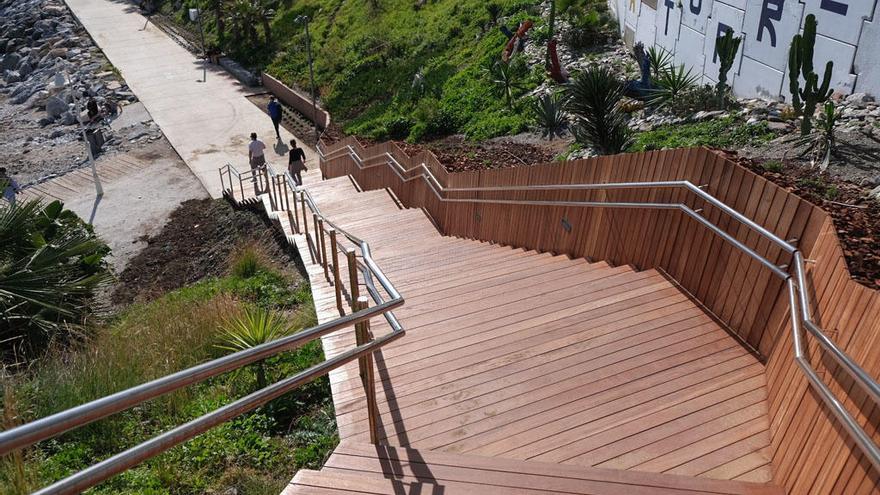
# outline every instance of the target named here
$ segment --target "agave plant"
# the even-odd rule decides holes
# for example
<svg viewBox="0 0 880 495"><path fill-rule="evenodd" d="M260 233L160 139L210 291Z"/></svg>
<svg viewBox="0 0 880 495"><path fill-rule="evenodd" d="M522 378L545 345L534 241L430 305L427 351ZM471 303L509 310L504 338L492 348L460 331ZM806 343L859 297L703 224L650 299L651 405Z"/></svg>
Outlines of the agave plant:
<svg viewBox="0 0 880 495"><path fill-rule="evenodd" d="M652 78L657 79L661 73L672 68L673 64L673 57L672 53L662 47L652 46L647 50L647 55L649 62Z"/></svg>
<svg viewBox="0 0 880 495"><path fill-rule="evenodd" d="M555 92L543 95L534 101L531 108L537 127L541 130L542 136L551 139L562 135L563 130L567 123L567 118L564 109L564 96L559 93Z"/></svg>
<svg viewBox="0 0 880 495"><path fill-rule="evenodd" d="M576 117L576 123L573 130L575 138L579 143L591 146L602 154L612 154L621 152L631 143L632 135L626 123L625 115L620 105L625 85L608 69L594 66L574 78L567 88L567 110Z"/></svg>
<svg viewBox="0 0 880 495"><path fill-rule="evenodd" d="M227 321L220 337L220 341L216 346L220 349L236 352L257 346L291 334L295 331L278 315L267 309L256 307L250 307L245 309L242 315ZM264 388L267 384L264 359L255 363L255 375L258 388Z"/></svg>
<svg viewBox="0 0 880 495"><path fill-rule="evenodd" d="M100 284L109 279L110 273L104 259L110 250L94 233L92 229L57 201L45 205L38 199L0 206L0 340L8 350L15 345L28 355L40 350L41 346L67 326L79 323L88 312L91 297Z"/></svg>
<svg viewBox="0 0 880 495"><path fill-rule="evenodd" d="M654 81L656 88L651 90L647 99L647 103L656 108L661 108L675 104L689 91L695 87L699 79L699 74L693 74L691 69L685 70L684 64L676 67L670 67L660 72Z"/></svg>

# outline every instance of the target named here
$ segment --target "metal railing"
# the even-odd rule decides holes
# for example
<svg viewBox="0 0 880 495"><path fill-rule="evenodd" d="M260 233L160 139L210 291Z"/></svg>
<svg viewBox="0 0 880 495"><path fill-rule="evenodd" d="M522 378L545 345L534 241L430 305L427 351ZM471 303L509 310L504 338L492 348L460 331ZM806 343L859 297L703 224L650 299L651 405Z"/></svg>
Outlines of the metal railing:
<svg viewBox="0 0 880 495"><path fill-rule="evenodd" d="M351 313L345 315L340 304L340 317L288 336L219 358L192 367L8 430L0 433L0 456L56 436L180 389L281 353L295 349L323 336L351 326L355 329L356 347L172 429L76 473L34 493L41 495L78 493L194 437L220 424L252 410L350 362L358 360L366 398L371 440L375 443L378 435L377 414L372 358L375 351L403 336L405 332L393 314L393 309L404 305L404 299L372 258L368 243L338 229L362 251L358 262L354 248L348 248ZM327 222L307 192L295 189L289 175L281 179L266 169L240 173L230 164L219 169L225 193L234 196L233 187L238 183L242 197L247 197L244 186L249 180L258 193L272 195L272 211L283 204L289 207L290 198L281 196L283 190L301 198L305 216L305 207L309 206L319 223ZM385 316L391 327L390 333L374 338L370 330L370 318ZM374 303L371 307L367 297L358 295L359 271ZM387 300L382 297L374 279L387 295ZM338 294L341 283L337 274L335 282ZM334 263L335 273L339 270L338 263Z"/></svg>
<svg viewBox="0 0 880 495"><path fill-rule="evenodd" d="M834 360L876 404L880 406L880 385L870 374L834 343L812 318L810 300L803 255L800 250L689 181L638 182L593 184L557 184L514 186L447 188L434 175L424 162L412 169L406 169L388 152L364 159L349 145L326 154L319 143L317 147L321 168L325 161L347 155L360 170L388 165L403 183L423 178L440 203L499 204L533 206L558 206L640 209L666 209L679 210L761 264L786 284L788 290L793 341L794 360L815 390L869 460L876 470L880 471L880 448L821 379L804 353L803 327ZM726 232L685 203L654 203L599 201L554 201L459 198L448 198L446 194L508 192L596 190L634 189L666 189L671 188L683 189L754 231L791 256L790 265L778 266ZM369 166L364 162L374 160L378 163ZM794 274L789 273L786 268L793 269Z"/></svg>

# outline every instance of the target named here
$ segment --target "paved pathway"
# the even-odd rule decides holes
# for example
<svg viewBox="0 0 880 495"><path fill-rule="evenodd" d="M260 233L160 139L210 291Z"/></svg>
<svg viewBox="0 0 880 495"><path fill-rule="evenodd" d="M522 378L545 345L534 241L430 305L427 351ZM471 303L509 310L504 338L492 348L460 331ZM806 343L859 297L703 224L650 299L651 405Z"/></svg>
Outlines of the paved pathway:
<svg viewBox="0 0 880 495"><path fill-rule="evenodd" d="M281 171L286 165L287 142L294 136L282 129L282 142L276 142L270 118L245 97L253 92L219 67L208 65L207 82L202 82L202 63L158 28L147 22L135 6L123 0L65 0L112 64L118 68L129 85L161 128L174 148L212 196L219 197L221 188L218 167L230 162L240 170L247 169L247 146L250 132L256 132L271 149L267 153L268 162ZM309 168L317 168L317 159L314 150L306 149Z"/></svg>

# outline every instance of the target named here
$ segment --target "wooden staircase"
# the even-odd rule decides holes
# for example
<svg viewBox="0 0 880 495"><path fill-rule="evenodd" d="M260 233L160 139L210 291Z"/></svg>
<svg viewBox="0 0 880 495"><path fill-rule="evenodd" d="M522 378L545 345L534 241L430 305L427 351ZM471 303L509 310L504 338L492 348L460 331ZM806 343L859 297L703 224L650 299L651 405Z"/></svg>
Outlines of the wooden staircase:
<svg viewBox="0 0 880 495"><path fill-rule="evenodd" d="M364 394L356 362L330 373L341 444L321 472L301 471L284 493L733 493L782 493L771 482L765 367L673 283L654 269L638 272L627 266L614 266L441 235L421 209L401 209L387 191L358 192L346 177L306 185L322 214L347 232L368 241L375 259L407 301L395 314L408 334L375 354L380 446L370 445ZM285 211L274 215L307 264L319 321L338 319L336 289L320 264L314 264L306 237L293 231ZM326 355L331 358L354 345L354 333L348 329L322 338ZM370 322L376 336L391 331L385 320ZM340 273L348 273L344 255L339 257Z"/></svg>
<svg viewBox="0 0 880 495"><path fill-rule="evenodd" d="M325 464L321 471L300 470L282 495L359 493L382 495L417 494L483 494L487 495L590 494L626 495L721 494L782 494L782 490L774 486L744 482L700 479L689 477L581 467L535 462L471 456L389 446L342 442Z"/></svg>

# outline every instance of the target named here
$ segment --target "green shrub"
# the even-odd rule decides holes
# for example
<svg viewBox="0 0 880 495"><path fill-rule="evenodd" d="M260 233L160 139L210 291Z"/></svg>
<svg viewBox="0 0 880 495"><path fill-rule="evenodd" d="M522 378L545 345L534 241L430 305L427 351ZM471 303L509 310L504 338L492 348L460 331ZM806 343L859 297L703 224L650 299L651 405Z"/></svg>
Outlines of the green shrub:
<svg viewBox="0 0 880 495"><path fill-rule="evenodd" d="M385 133L389 139L399 140L407 138L410 134L414 123L409 118L402 116L398 116L386 122L385 127Z"/></svg>
<svg viewBox="0 0 880 495"><path fill-rule="evenodd" d="M255 276L259 271L269 271L269 262L268 257L258 243L248 242L236 247L236 248L231 254L231 274L235 277L246 279Z"/></svg>
<svg viewBox="0 0 880 495"><path fill-rule="evenodd" d="M761 166L764 170L771 172L778 173L782 172L784 168L784 164L778 160L769 160L762 163Z"/></svg>
<svg viewBox="0 0 880 495"><path fill-rule="evenodd" d="M768 128L766 123L748 124L733 117L728 117L688 124L673 124L661 126L650 131L638 133L628 151L641 151L699 146L710 146L723 148L747 145L756 145L766 143L775 137L774 133Z"/></svg>

